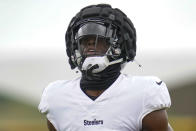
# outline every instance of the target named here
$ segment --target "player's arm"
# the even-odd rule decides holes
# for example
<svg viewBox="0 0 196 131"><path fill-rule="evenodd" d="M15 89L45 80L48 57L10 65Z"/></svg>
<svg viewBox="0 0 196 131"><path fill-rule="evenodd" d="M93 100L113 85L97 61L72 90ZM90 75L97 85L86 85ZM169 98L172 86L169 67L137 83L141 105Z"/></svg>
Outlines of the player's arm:
<svg viewBox="0 0 196 131"><path fill-rule="evenodd" d="M49 131L56 131L56 130L52 124L49 120L47 120L47 124Z"/></svg>
<svg viewBox="0 0 196 131"><path fill-rule="evenodd" d="M167 113L165 109L160 110L154 111L150 113L143 118L142 125L142 131L173 131L173 130L168 122L168 120Z"/></svg>

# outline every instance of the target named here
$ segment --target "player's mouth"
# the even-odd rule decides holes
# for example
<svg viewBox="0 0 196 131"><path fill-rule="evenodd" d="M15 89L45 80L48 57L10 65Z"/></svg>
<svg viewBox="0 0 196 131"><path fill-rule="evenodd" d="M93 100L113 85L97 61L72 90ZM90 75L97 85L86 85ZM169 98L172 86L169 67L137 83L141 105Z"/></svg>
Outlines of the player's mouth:
<svg viewBox="0 0 196 131"><path fill-rule="evenodd" d="M92 49L89 49L84 53L88 56L95 56L103 54L102 53L96 50Z"/></svg>

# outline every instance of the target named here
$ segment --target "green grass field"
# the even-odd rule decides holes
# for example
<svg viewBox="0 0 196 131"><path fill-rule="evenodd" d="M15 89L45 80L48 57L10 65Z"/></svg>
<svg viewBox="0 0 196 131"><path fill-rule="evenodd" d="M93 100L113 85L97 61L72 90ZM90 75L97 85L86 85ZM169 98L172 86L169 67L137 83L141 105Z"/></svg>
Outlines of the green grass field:
<svg viewBox="0 0 196 131"><path fill-rule="evenodd" d="M45 123L46 123L45 120L33 119L35 120L31 119L17 120L11 119L13 120L1 120L0 123L1 123L0 126L0 131L47 131L47 127Z"/></svg>
<svg viewBox="0 0 196 131"><path fill-rule="evenodd" d="M195 131L196 129L196 117L184 117L177 116L173 117L170 117L169 121L172 126L174 130L175 131Z"/></svg>

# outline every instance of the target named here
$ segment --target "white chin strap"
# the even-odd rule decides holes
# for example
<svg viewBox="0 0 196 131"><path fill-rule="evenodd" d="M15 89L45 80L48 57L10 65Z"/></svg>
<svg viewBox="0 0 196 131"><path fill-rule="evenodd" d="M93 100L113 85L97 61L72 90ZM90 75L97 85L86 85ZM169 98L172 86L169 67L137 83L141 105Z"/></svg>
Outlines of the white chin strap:
<svg viewBox="0 0 196 131"><path fill-rule="evenodd" d="M107 67L110 65L122 62L123 60L123 58L110 62L109 61L107 57L108 56L96 56L92 57L87 57L84 61L82 65L82 70L86 70L86 71L90 69L92 69L90 68L96 65L98 65L98 68L93 69L92 72L93 73L97 73L102 71Z"/></svg>

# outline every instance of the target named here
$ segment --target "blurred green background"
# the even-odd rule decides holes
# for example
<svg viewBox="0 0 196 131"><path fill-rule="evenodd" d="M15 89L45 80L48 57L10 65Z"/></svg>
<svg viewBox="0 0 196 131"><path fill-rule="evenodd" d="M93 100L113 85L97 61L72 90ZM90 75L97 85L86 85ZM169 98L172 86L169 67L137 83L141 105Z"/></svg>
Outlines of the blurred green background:
<svg viewBox="0 0 196 131"><path fill-rule="evenodd" d="M23 103L20 102L3 95L0 95L0 131L47 131L45 117L40 114L37 109L37 107Z"/></svg>

